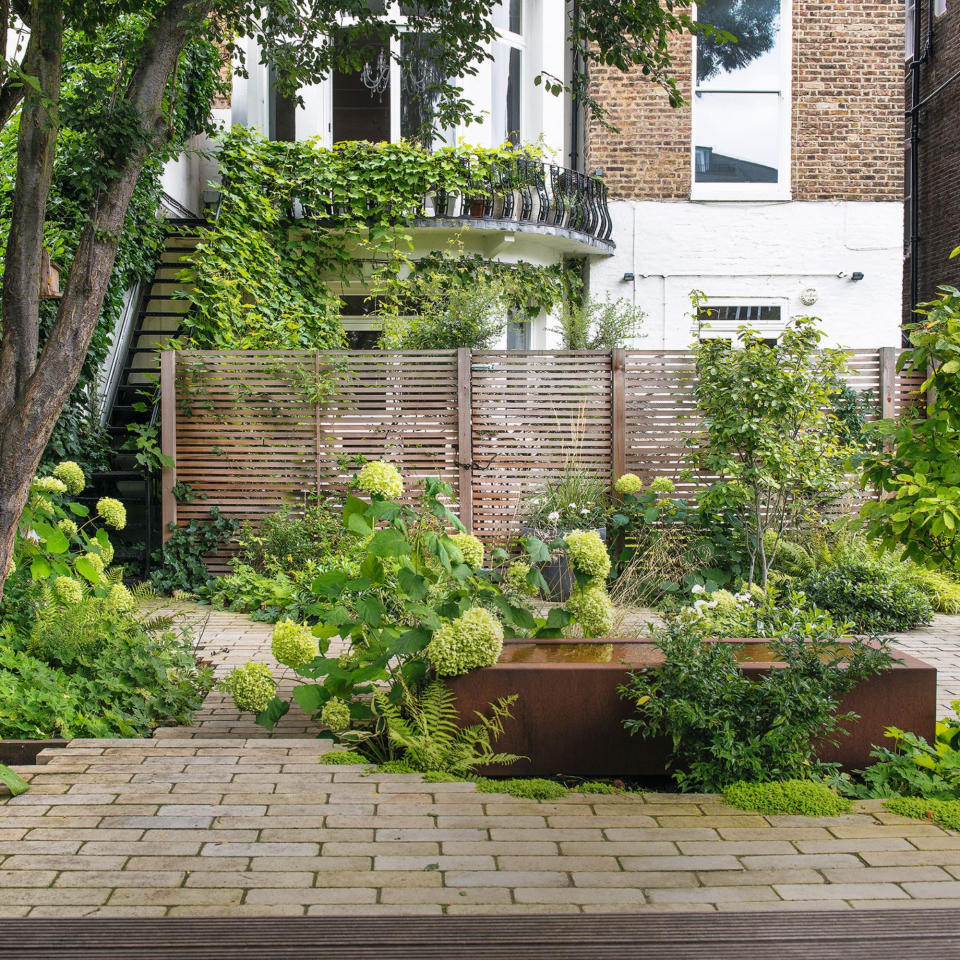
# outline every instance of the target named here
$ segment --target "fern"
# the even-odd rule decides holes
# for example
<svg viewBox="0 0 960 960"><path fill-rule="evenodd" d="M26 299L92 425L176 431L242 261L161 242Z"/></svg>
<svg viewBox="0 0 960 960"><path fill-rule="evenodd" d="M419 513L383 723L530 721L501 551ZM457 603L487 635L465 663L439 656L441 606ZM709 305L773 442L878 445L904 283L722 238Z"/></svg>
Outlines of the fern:
<svg viewBox="0 0 960 960"><path fill-rule="evenodd" d="M417 695L404 686L398 703L393 703L383 691L376 696L377 709L386 727L390 742L403 751L402 761L416 772L443 773L464 778L470 776L477 767L513 763L522 758L512 754L494 752L493 743L503 734L505 721L512 718L510 708L517 699L516 695L500 699L490 706L490 716L477 712L478 723L461 728L454 694L440 681L433 681Z"/></svg>

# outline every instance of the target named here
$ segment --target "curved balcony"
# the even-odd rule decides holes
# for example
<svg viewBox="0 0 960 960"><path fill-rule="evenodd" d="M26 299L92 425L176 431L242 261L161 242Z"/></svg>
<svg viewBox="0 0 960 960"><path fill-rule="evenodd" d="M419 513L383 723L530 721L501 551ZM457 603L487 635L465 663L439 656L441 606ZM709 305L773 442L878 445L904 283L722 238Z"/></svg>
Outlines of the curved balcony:
<svg viewBox="0 0 960 960"><path fill-rule="evenodd" d="M467 164L469 188L451 192L439 187L425 197L414 224L421 228L485 229L505 232L531 232L557 240L557 245L610 253L615 245L611 239L612 226L606 186L602 179L534 159L518 158L512 162L485 167Z"/></svg>

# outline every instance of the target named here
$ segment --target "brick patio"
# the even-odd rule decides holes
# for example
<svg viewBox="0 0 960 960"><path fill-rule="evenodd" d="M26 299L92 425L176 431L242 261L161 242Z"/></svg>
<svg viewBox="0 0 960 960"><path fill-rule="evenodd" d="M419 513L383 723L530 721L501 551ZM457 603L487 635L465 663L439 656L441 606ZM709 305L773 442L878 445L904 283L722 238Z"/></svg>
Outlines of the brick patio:
<svg viewBox="0 0 960 960"><path fill-rule="evenodd" d="M43 766L18 768L32 782L29 794L0 801L0 916L136 916L580 913L634 911L708 911L960 906L960 834L888 814L878 802L861 803L852 815L833 818L765 817L731 809L714 796L651 794L640 796L573 795L553 802L529 802L497 794L477 794L472 784L424 784L418 776L369 774L362 768L321 766L316 760L332 744L314 738L306 717L292 713L272 738L213 694L192 728L160 730L153 740L81 740L41 756ZM202 654L216 661L220 672L252 655L269 662L269 627L238 616L194 608L188 612L203 627ZM941 657L946 700L956 696L958 618L940 618L934 627L901 640L902 647L929 659Z"/></svg>

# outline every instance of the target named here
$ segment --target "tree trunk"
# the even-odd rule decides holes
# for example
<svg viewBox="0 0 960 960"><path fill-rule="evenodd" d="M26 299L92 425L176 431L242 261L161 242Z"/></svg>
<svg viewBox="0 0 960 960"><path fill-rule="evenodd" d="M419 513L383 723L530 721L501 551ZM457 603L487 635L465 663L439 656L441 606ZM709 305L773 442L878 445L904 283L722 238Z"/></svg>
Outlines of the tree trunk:
<svg viewBox="0 0 960 960"><path fill-rule="evenodd" d="M37 359L39 267L43 224L53 162L39 172L34 165L18 163L13 219L10 233L14 254L8 241L3 303L4 315L3 340L0 349L0 598L12 555L17 525L33 477L59 415L78 378L97 323L113 267L125 215L145 161L170 135L164 108L164 93L186 40L188 28L204 18L206 11L184 0L173 0L159 12L147 36L124 99L136 109L148 138L131 138L131 153L113 178L107 179L81 235L51 333ZM52 129L21 121L21 140ZM36 5L60 8L55 0L35 0Z"/></svg>

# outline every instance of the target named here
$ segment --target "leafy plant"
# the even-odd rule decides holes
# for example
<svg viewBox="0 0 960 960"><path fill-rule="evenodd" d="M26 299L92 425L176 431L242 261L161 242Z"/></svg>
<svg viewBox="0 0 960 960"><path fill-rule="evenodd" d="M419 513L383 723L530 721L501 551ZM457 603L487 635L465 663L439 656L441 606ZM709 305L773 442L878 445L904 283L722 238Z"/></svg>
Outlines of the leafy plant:
<svg viewBox="0 0 960 960"><path fill-rule="evenodd" d="M867 797L917 796L929 799L960 800L960 700L951 704L956 715L937 722L935 743L931 745L925 739L911 732L892 727L886 729L885 736L893 741L893 747L875 747L871 754L876 761L859 774L860 782L847 777L837 778L834 785L852 796Z"/></svg>
<svg viewBox="0 0 960 960"><path fill-rule="evenodd" d="M369 765L370 761L362 754L356 751L344 750L334 750L320 756L318 762L327 765L347 765L364 764Z"/></svg>
<svg viewBox="0 0 960 960"><path fill-rule="evenodd" d="M723 788L723 800L731 806L768 815L837 816L847 812L851 805L850 800L839 795L824 784L806 780L795 779L770 782L738 782Z"/></svg>
<svg viewBox="0 0 960 960"><path fill-rule="evenodd" d="M860 514L869 536L923 566L940 565L952 570L960 567L960 435L960 290L942 285L935 300L918 305L916 312L921 319L907 327L911 348L900 355L898 370L917 373L925 378L920 390L920 399L926 399L926 412L912 406L897 420L886 419L875 424L883 446L864 463L863 483L876 489L881 496L862 505Z"/></svg>
<svg viewBox="0 0 960 960"><path fill-rule="evenodd" d="M164 468L173 466L175 460L162 452L160 442L160 423L129 423L127 429L131 436L124 442L123 449L135 451L135 460L144 472L153 474L157 473Z"/></svg>
<svg viewBox="0 0 960 960"><path fill-rule="evenodd" d="M185 525L172 527L170 537L152 557L157 566L150 571L150 582L158 592L169 594L176 590L187 592L197 592L210 581L205 558L231 539L239 528L239 521L221 513L217 507L210 507L210 521L191 520Z"/></svg>
<svg viewBox="0 0 960 960"><path fill-rule="evenodd" d="M782 537L807 511L838 496L846 486L845 463L856 451L840 440L836 417L829 408L847 361L841 351L822 348L823 335L812 318L794 318L771 347L757 330L740 327L737 348L722 339L703 339L694 344L697 375L693 389L704 428L689 441L691 465L703 475L719 477L709 488L709 499L737 518L748 562L745 578L765 585Z"/></svg>
<svg viewBox="0 0 960 960"><path fill-rule="evenodd" d="M534 496L528 500L525 506L525 520L529 528L551 535L566 530L594 529L603 525L609 496L607 480L582 465L576 457L572 455L565 460L560 476L545 480L539 486Z"/></svg>
<svg viewBox="0 0 960 960"><path fill-rule="evenodd" d="M880 560L850 558L841 560L828 567L816 570L804 580L801 588L811 602L830 611L836 616L850 622L856 630L868 633L912 630L918 625L931 623L934 609L923 590L907 582Z"/></svg>
<svg viewBox="0 0 960 960"><path fill-rule="evenodd" d="M612 300L608 294L602 301L569 297L564 301L557 326L551 330L560 336L563 348L567 350L610 350L627 346L631 341L643 336L642 328L646 313L623 299Z"/></svg>
<svg viewBox="0 0 960 960"><path fill-rule="evenodd" d="M343 528L362 542L363 560L356 569L332 569L317 575L310 587L314 601L307 608L321 656L296 671L306 682L294 688L294 697L304 710L319 718L331 699L348 704L353 727L338 734L342 744L359 745L374 760L390 759L394 751L386 729L370 706L370 697L384 687L392 705L400 704L404 690L418 691L433 668L430 657L433 638L443 637L445 650L452 650L461 634L454 625L468 621L473 636L473 619L491 623L502 636L557 636L572 620L566 609L554 609L544 618L535 617L514 593L503 593L496 571L469 564L483 561L482 543L464 535L462 524L450 508L454 491L440 480L426 478L416 508L398 500L404 492L404 480L393 466L380 460L365 464L355 482L370 500L348 495L343 506ZM270 729L289 707L277 699L257 716L259 722ZM348 643L348 652L336 658L328 655L330 637L339 636ZM534 538L527 539L527 551L532 563L540 562L545 546ZM485 643L476 648L491 662L499 651L499 644Z"/></svg>
<svg viewBox="0 0 960 960"><path fill-rule="evenodd" d="M738 781L763 781L805 778L818 767L815 754L818 743L833 742L853 715L835 713L842 696L861 680L887 668L893 660L883 642L875 646L862 640L837 641L821 637L806 638L799 632L770 642L780 666L754 680L746 676L737 663L738 644L703 641L703 632L689 625L674 622L654 635L665 658L663 665L630 673L621 693L636 703L639 715L624 722L629 731L646 737L669 736L672 742L670 765L680 790L714 792Z"/></svg>
<svg viewBox="0 0 960 960"><path fill-rule="evenodd" d="M494 752L493 743L502 735L504 721L512 719L510 708L516 700L516 696L501 698L490 707L492 713L489 717L477 712L479 723L460 728L455 696L441 680L426 685L418 695L405 688L398 702L392 702L388 694L380 693L376 696L376 711L385 723L388 739L401 753L401 762L411 770L418 772L439 772L467 779L478 767L513 763L522 758L512 754Z"/></svg>
<svg viewBox="0 0 960 960"><path fill-rule="evenodd" d="M12 796L17 796L22 794L29 789L29 784L13 770L3 764L0 764L0 784L6 786Z"/></svg>

